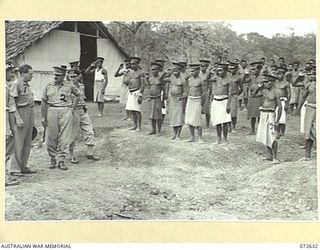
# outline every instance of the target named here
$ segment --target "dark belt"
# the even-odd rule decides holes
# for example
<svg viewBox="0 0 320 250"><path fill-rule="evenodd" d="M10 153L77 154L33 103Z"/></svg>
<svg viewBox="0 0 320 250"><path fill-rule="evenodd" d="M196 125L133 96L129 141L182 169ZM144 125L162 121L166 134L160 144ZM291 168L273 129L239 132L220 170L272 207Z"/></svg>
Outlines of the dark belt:
<svg viewBox="0 0 320 250"><path fill-rule="evenodd" d="M256 96L249 96L253 98L259 98L264 96L262 95L258 95Z"/></svg>
<svg viewBox="0 0 320 250"><path fill-rule="evenodd" d="M276 110L268 109L260 109L261 112L274 113L275 111Z"/></svg>
<svg viewBox="0 0 320 250"><path fill-rule="evenodd" d="M49 105L49 107L60 108L71 108L71 106L59 106Z"/></svg>
<svg viewBox="0 0 320 250"><path fill-rule="evenodd" d="M134 92L140 89L138 88L134 89L131 90L130 88L129 91L130 93Z"/></svg>
<svg viewBox="0 0 320 250"><path fill-rule="evenodd" d="M217 99L213 97L213 100L217 101L221 101L226 100L230 97L226 97L221 99Z"/></svg>

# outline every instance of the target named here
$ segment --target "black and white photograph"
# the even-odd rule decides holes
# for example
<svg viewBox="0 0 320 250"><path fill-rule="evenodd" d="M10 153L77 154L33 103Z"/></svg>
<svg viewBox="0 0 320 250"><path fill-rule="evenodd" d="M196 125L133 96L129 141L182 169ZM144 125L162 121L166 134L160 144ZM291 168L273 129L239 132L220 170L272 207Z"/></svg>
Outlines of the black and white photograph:
<svg viewBox="0 0 320 250"><path fill-rule="evenodd" d="M98 21L82 20L4 20L5 68L5 154L4 221L133 221L318 221L318 200L316 122L316 49L317 19L250 19L245 20L167 20Z"/></svg>

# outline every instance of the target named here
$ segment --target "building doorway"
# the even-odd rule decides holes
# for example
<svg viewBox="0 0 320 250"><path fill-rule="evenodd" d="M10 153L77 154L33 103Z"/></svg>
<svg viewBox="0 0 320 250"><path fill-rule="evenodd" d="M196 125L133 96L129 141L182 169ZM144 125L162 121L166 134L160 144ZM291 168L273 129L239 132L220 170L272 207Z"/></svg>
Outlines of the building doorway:
<svg viewBox="0 0 320 250"><path fill-rule="evenodd" d="M89 101L93 101L94 79L94 74L90 73L85 73L85 71L90 64L96 59L97 55L97 39L94 37L84 35L80 35L80 47L81 51L80 56L80 69L82 70L83 74L83 81L85 85L85 90L86 100Z"/></svg>

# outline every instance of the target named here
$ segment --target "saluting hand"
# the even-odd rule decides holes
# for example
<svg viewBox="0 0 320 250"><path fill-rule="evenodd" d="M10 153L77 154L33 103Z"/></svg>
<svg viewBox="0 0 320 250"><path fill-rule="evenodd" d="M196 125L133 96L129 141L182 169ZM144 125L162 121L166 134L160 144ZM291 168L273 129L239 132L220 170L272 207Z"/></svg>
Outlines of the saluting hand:
<svg viewBox="0 0 320 250"><path fill-rule="evenodd" d="M42 125L45 129L48 125L48 124L46 120L44 118L42 121Z"/></svg>

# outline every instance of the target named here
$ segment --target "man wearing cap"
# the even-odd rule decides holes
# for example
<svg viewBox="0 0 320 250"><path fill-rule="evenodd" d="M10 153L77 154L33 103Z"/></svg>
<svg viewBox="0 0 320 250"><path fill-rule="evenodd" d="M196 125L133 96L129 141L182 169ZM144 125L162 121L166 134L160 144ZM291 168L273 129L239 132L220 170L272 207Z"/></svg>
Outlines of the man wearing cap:
<svg viewBox="0 0 320 250"><path fill-rule="evenodd" d="M187 83L184 77L181 76L181 70L183 67L183 65L179 63L173 62L173 68L171 76L170 74L168 89L170 104L169 114L170 126L173 127L173 135L171 140L181 140L180 134L181 134L182 127L184 123L184 111L183 113L184 105L184 101L187 97Z"/></svg>
<svg viewBox="0 0 320 250"><path fill-rule="evenodd" d="M124 105L124 108L127 102L128 94L129 75L130 69L130 59L126 59L124 64L120 64L114 76L117 77L123 76L122 84L121 88L122 88L120 99L120 103ZM128 110L126 110L126 116L125 120L129 120L130 118L130 111Z"/></svg>
<svg viewBox="0 0 320 250"><path fill-rule="evenodd" d="M210 64L210 60L202 59L198 61L200 62L200 68L201 70L199 75L202 81L204 82L205 86L205 99L204 104L202 108L202 114L205 114L206 118L206 122L207 128L209 128L210 122L210 98L211 94L210 91L212 90L211 86L208 85L212 83L208 80L211 78L211 73L208 69L208 68Z"/></svg>
<svg viewBox="0 0 320 250"><path fill-rule="evenodd" d="M95 76L94 85L94 102L97 102L98 112L97 116L100 117L103 115L104 105L104 98L105 90L107 86L108 82L108 76L107 71L104 67L103 69L103 64L104 58L102 57L97 57L95 62L94 62L86 69L86 73L95 73L94 78Z"/></svg>
<svg viewBox="0 0 320 250"><path fill-rule="evenodd" d="M27 64L25 64L19 67L20 77L14 81L11 85L11 95L14 99L17 110L23 122L23 126L22 127L17 124L14 125L12 131L14 135L15 152L11 158L11 173L14 174L14 173L33 174L37 172L28 168L27 165L30 154L32 141L32 133L34 125L34 95L30 87L29 83L33 77L33 70L31 66Z"/></svg>
<svg viewBox="0 0 320 250"><path fill-rule="evenodd" d="M265 71L262 71L261 69L261 73L264 74L270 74L271 70L272 72L272 66L273 68L275 64L276 66L275 60L274 59L270 59L269 64L269 65Z"/></svg>
<svg viewBox="0 0 320 250"><path fill-rule="evenodd" d="M46 126L46 138L47 150L51 160L50 169L54 169L57 165L60 170L65 170L69 169L65 165L65 159L68 153L71 141L73 122L73 114L78 104L80 93L77 87L71 83L64 80L66 72L66 70L60 67L54 67L54 81L46 85L43 92L41 113L42 115L42 123L45 128ZM72 102L72 95L76 96L74 102Z"/></svg>
<svg viewBox="0 0 320 250"><path fill-rule="evenodd" d="M142 96L144 89L145 80L145 76L143 72L139 69L139 64L141 59L137 57L132 57L130 58L131 70L128 76L128 83L129 81L128 88L129 92L128 94L128 98L126 106L126 110L128 110L132 113L132 117L134 124L134 126L130 128L130 130L134 130L138 132L141 132L141 119L142 121L141 110Z"/></svg>
<svg viewBox="0 0 320 250"><path fill-rule="evenodd" d="M242 93L243 89L242 83L244 80L244 75L239 75L238 72L238 63L233 63L232 61L229 65L229 70L230 74L228 76L230 80L231 88L230 92L231 90L230 96L231 94L230 105L231 123L232 127L232 131L235 131L237 122L238 106L238 96Z"/></svg>
<svg viewBox="0 0 320 250"><path fill-rule="evenodd" d="M275 86L274 87L278 94L279 94L282 108L282 111L281 116L279 121L279 125L278 130L279 136L283 136L285 132L286 128L286 113L288 109L288 103L290 99L291 94L290 89L290 83L285 79L285 75L287 71L286 65L282 64L284 65L278 67L277 74L278 80L274 82Z"/></svg>
<svg viewBox="0 0 320 250"><path fill-rule="evenodd" d="M251 69L251 77L249 85L249 94L248 107L247 118L250 119L251 126L251 130L250 135L254 135L255 133L255 128L256 124L259 120L260 114L260 110L258 109L262 106L263 100L263 95L261 91L263 89L259 88L258 88L260 81L261 83L262 77L260 73L262 68L260 61L256 62L250 63ZM252 94L255 92L255 95Z"/></svg>
<svg viewBox="0 0 320 250"><path fill-rule="evenodd" d="M307 73L308 81L306 85L304 94L298 107L296 112L299 112L302 106L305 105L306 111L305 109L304 125L305 145L306 153L305 158L301 159L302 160L310 160L311 158L311 151L312 147L316 141L316 71L314 66L314 70L310 71Z"/></svg>
<svg viewBox="0 0 320 250"><path fill-rule="evenodd" d="M76 165L79 162L74 154L75 142L80 133L80 129L83 132L84 140L87 147L87 159L95 161L100 161L99 157L93 154L94 140L94 135L92 123L90 118L87 112L87 109L85 101L86 97L85 96L85 86L80 81L81 74L78 69L74 69L69 71L69 75L73 84L78 88L80 94L78 103L75 107L73 114L73 121L72 136L71 143L69 147L70 157L70 161ZM73 95L71 96L75 99Z"/></svg>
<svg viewBox="0 0 320 250"><path fill-rule="evenodd" d="M5 176L5 186L10 186L20 184L14 177L10 176L10 159L13 154L15 149L13 128L14 128L15 124L19 130L23 128L23 122L20 115L17 111L14 99L11 95L9 86L11 81L14 79L14 68L13 64L9 63L6 66L6 84L5 88L6 98L6 141Z"/></svg>
<svg viewBox="0 0 320 250"><path fill-rule="evenodd" d="M160 75L159 73L161 69L161 65L160 64L156 62L152 62L151 65L151 73L147 81L146 82L146 88L149 89L147 99L150 105L150 114L149 119L151 120L152 130L148 135L152 135L156 134L156 127L158 127L158 131L159 135L161 134L162 116L162 108L164 105L165 89L165 85L164 81L162 81L164 74Z"/></svg>
<svg viewBox="0 0 320 250"><path fill-rule="evenodd" d="M257 87L252 94L253 97L258 93L263 92L263 100L262 105L260 108L261 113L256 136L256 141L264 144L267 148L268 152L268 156L263 160L273 161L274 164L278 164L279 162L277 155L278 151L277 134L277 128L279 125L279 121L281 116L282 110L280 99L279 95L273 86L275 81L277 80L277 77L272 75L264 75L261 82L259 82ZM276 114L276 107L280 107L277 110Z"/></svg>
<svg viewBox="0 0 320 250"><path fill-rule="evenodd" d="M300 71L299 68L300 63L301 62L297 61L293 63L293 68L290 74L290 78L291 82L290 81L291 87L291 97L289 102L290 106L290 110L293 111L298 106L300 93L300 87L294 85L293 83L296 82L296 81L299 76Z"/></svg>
<svg viewBox="0 0 320 250"><path fill-rule="evenodd" d="M199 143L204 143L202 136L202 118L201 120L202 112L202 107L205 101L206 87L204 81L199 77L200 69L200 64L190 64L190 70L191 76L187 80L187 84L188 88L187 91L188 97L186 105L185 124L189 126L191 137L186 142L195 142L195 127L198 131Z"/></svg>
<svg viewBox="0 0 320 250"><path fill-rule="evenodd" d="M166 61L162 59L158 59L155 61L159 66L160 64L160 68L159 75L161 79L163 79L168 75L169 77L170 73L169 74L170 69L164 70L164 65ZM167 113L167 103L165 95L164 97L164 93L162 90L161 94L163 102L163 106L161 110L162 114L162 118L161 125L163 124L165 117L165 116ZM166 81L164 81L164 89L167 89L167 86L168 82Z"/></svg>
<svg viewBox="0 0 320 250"><path fill-rule="evenodd" d="M243 86L243 90L241 94L239 96L239 107L241 111L242 109L242 102L244 105L244 109L247 110L248 98L248 85L251 80L250 76L250 72L248 68L248 64L246 60L242 59L244 60L241 60L239 70L240 75L242 75L244 79L242 86Z"/></svg>
<svg viewBox="0 0 320 250"><path fill-rule="evenodd" d="M231 121L230 107L231 95L231 86L229 77L227 76L228 72L228 64L222 63L218 63L217 76L213 79L212 90L211 116L211 120L212 126L215 126L217 131L217 144L222 144L222 132L223 134L224 142L228 144L227 136L228 132L228 125Z"/></svg>

